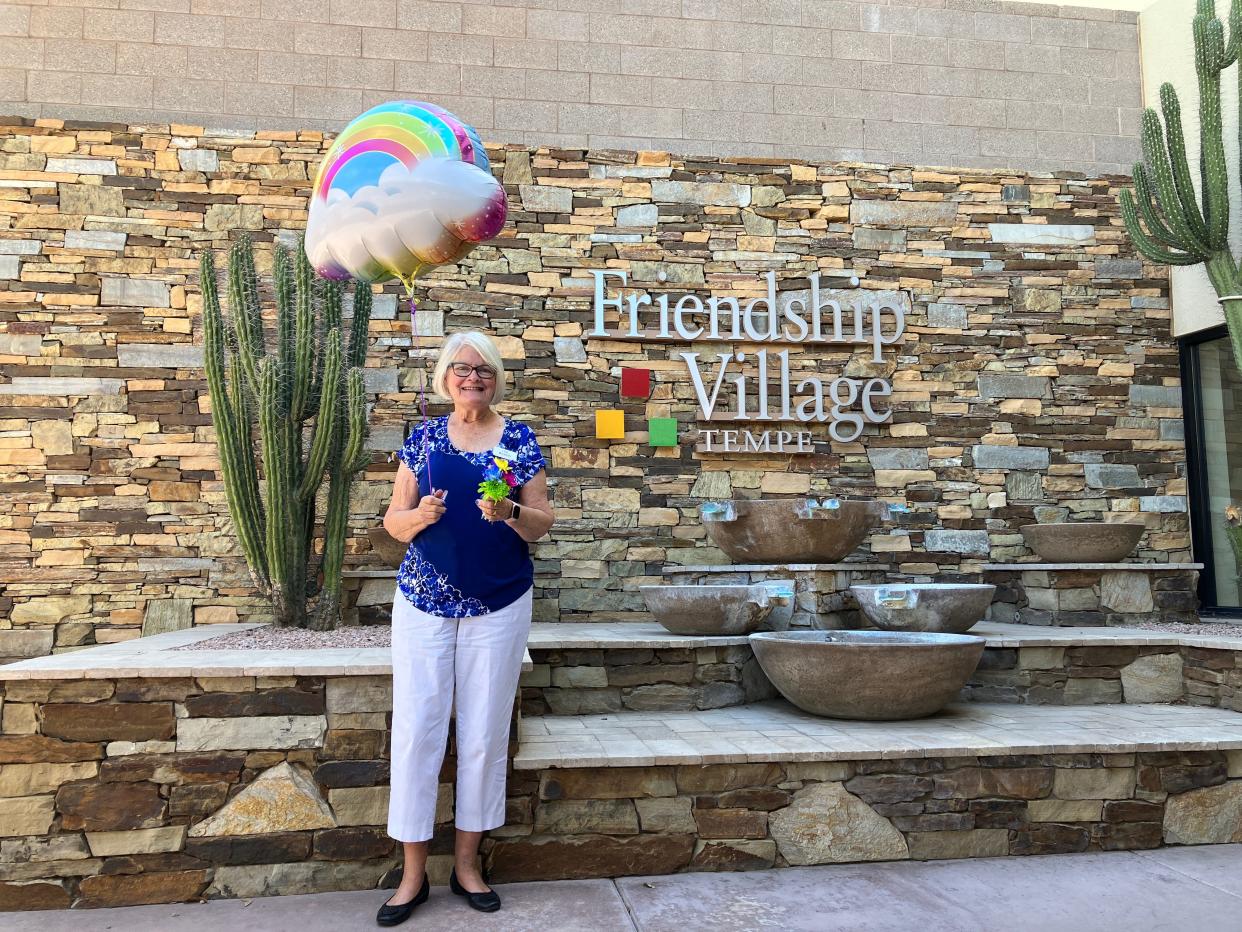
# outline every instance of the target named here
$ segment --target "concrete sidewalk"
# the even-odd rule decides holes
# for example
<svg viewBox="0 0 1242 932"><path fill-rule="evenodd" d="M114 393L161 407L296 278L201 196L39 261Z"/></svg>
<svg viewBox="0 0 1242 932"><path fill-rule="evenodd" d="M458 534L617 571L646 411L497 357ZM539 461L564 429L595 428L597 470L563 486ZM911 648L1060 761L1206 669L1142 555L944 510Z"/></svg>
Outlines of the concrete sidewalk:
<svg viewBox="0 0 1242 932"><path fill-rule="evenodd" d="M732 932L769 929L778 932L1027 932L1183 932L1242 932L1242 844L1151 851L949 861L843 865L738 873L695 873L656 877L513 884L500 887L506 908L492 916L474 912L445 888L433 888L432 897L402 928L424 930L492 929L513 932ZM379 891L111 909L0 914L0 930L19 932L322 932L374 928L373 915L385 896Z"/></svg>

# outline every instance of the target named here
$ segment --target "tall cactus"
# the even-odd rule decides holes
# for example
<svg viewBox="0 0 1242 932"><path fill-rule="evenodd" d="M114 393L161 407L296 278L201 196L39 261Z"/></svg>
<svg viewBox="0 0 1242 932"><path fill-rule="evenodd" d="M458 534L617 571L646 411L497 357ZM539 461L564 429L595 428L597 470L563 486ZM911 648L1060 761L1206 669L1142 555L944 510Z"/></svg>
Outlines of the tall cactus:
<svg viewBox="0 0 1242 932"><path fill-rule="evenodd" d="M270 355L265 342L259 284L250 239L241 237L231 248L226 278L230 315L222 313L213 255L205 250L200 257L206 370L230 516L254 584L270 602L277 625L331 629L339 622L341 577L351 481L369 460L364 448L367 429L363 371L372 298L369 286L356 284L348 346L342 333L341 285L317 279L300 244L293 258L282 245L275 248L272 273L275 302L275 353ZM317 494L325 476L329 479L322 555L318 573L309 566L314 549ZM255 454L256 439L262 455L262 483ZM316 598L313 613L306 611L311 598Z"/></svg>
<svg viewBox="0 0 1242 932"><path fill-rule="evenodd" d="M1237 63L1242 42L1242 0L1232 0L1229 16L1229 34L1226 42L1224 24L1216 17L1214 0L1198 0L1192 28L1200 110L1200 187L1196 193L1186 154L1179 99L1173 86L1165 82L1160 89L1162 119L1152 107L1144 110L1141 139L1145 162L1134 166L1134 191L1120 192L1122 219L1137 250L1152 261L1170 265L1203 265L1221 301L1236 363L1242 369L1242 269L1231 253L1228 242L1229 218L1228 168L1225 156L1221 102L1221 80L1224 70ZM1236 78L1242 92L1242 66ZM1242 143L1242 121L1237 120L1239 136Z"/></svg>

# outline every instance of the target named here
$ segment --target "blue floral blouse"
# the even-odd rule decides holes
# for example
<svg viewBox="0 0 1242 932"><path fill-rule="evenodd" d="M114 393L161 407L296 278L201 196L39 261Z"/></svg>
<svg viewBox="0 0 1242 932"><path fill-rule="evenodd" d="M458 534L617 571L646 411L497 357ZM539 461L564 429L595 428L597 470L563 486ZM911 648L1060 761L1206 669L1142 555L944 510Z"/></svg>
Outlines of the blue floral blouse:
<svg viewBox="0 0 1242 932"><path fill-rule="evenodd" d="M398 572L398 585L403 595L419 610L438 617L463 618L496 612L520 598L533 584L533 568L528 545L505 521L488 522L477 508L478 486L494 456L507 459L518 483L512 495L547 465L533 431L526 425L506 418L500 443L492 451L477 453L460 451L453 446L448 436L448 416L428 420L412 433L397 455L418 479L420 496L429 494L432 488L447 490L444 516L415 537Z"/></svg>

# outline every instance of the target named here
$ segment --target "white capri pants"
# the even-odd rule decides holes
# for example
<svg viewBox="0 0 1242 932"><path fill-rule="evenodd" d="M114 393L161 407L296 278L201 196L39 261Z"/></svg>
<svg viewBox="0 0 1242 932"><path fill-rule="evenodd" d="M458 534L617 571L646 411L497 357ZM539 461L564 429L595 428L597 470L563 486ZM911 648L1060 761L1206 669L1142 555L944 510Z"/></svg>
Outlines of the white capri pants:
<svg viewBox="0 0 1242 932"><path fill-rule="evenodd" d="M503 609L485 615L458 619L429 615L415 608L399 590L395 594L392 621L393 707L391 734L391 789L387 830L391 837L407 843L432 839L440 772L446 748L450 715L455 705L457 760L455 827L463 831L485 831L504 824L509 727L531 623L533 589Z"/></svg>

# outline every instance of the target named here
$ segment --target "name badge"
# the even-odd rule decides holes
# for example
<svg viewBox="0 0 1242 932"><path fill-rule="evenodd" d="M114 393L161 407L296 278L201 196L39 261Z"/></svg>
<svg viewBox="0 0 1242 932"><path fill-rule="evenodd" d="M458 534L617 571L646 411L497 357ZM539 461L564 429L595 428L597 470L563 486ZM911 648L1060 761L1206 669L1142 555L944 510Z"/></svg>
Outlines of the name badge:
<svg viewBox="0 0 1242 932"><path fill-rule="evenodd" d="M514 452L502 447L497 446L493 452L495 457L511 462L517 459L517 454Z"/></svg>

